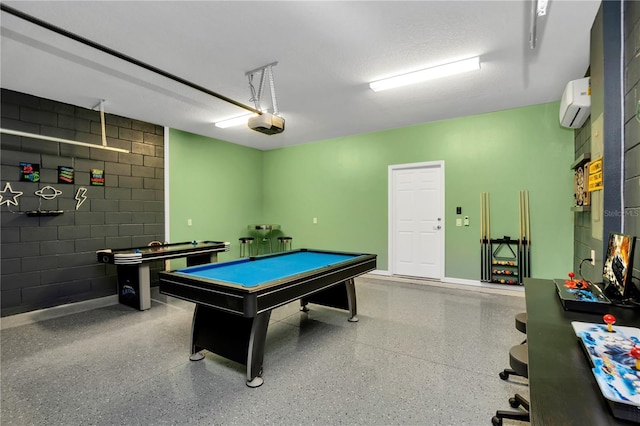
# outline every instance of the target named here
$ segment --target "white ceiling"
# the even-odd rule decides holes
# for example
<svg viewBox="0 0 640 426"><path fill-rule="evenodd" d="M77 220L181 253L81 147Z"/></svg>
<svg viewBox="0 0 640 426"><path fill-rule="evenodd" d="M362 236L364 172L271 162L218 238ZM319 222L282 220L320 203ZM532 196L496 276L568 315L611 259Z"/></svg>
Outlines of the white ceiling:
<svg viewBox="0 0 640 426"><path fill-rule="evenodd" d="M529 48L530 1L287 1L283 2L261 1L106 1L4 1L7 5L244 104L252 106L246 72L275 61L274 74L278 107L287 124L283 134L265 135L243 126L221 130L211 123L247 112L240 108L2 12L1 17L1 87L92 109L103 98L106 112L129 117L265 150L274 148L558 100L567 82L583 76L589 65L589 33L600 1L549 0L548 14L539 21L537 47ZM372 80L477 55L481 57L481 70L375 94L367 85ZM267 90L263 107L272 105Z"/></svg>

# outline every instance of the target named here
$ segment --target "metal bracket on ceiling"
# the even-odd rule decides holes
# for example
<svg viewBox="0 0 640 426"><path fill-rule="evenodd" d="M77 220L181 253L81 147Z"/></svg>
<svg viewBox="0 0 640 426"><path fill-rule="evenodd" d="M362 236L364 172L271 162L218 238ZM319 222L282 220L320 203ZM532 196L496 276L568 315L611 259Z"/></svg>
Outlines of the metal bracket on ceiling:
<svg viewBox="0 0 640 426"><path fill-rule="evenodd" d="M95 110L99 108L100 113L101 129L102 146L107 147L106 132L105 118L104 111L104 104L105 100L101 99L99 103L95 105L92 109Z"/></svg>
<svg viewBox="0 0 640 426"><path fill-rule="evenodd" d="M247 72L244 74L248 77L251 93L251 97L250 101L254 102L255 109L262 111L264 111L260 104L264 90L265 80L265 76L269 81L270 91L273 111L273 115L279 115L275 90L275 86L273 74L273 67L279 63L277 61L271 63ZM254 86L253 81L256 75L259 75L260 80L259 81L257 92Z"/></svg>

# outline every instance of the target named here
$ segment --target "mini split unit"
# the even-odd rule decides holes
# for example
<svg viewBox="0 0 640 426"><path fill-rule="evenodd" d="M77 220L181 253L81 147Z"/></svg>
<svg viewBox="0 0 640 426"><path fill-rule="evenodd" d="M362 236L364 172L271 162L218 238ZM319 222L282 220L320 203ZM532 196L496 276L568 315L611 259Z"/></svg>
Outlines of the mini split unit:
<svg viewBox="0 0 640 426"><path fill-rule="evenodd" d="M559 119L561 126L575 129L581 127L590 115L591 98L590 77L570 81L567 85L561 99L559 114Z"/></svg>

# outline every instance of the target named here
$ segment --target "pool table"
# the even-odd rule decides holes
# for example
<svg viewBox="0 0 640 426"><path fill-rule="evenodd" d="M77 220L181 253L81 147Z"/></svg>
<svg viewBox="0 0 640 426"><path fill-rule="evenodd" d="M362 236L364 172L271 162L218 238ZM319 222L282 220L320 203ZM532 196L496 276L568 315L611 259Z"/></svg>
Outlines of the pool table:
<svg viewBox="0 0 640 426"><path fill-rule="evenodd" d="M191 360L196 361L204 357L199 351L207 350L245 365L247 369L247 386L254 387L262 385L262 368L266 337L271 311L275 308L300 299L301 311L307 311L307 303L313 303L348 310L350 314L349 321L357 322L357 310L354 278L376 268L376 255L303 249L242 259L228 262L195 266L169 272L160 272L160 293L196 303L191 332Z"/></svg>

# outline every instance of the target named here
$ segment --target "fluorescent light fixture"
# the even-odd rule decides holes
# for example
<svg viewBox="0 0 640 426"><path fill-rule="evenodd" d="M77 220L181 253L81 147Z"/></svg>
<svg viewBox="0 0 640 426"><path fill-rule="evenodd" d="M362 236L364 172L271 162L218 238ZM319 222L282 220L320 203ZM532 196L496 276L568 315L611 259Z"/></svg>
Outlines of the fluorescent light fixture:
<svg viewBox="0 0 640 426"><path fill-rule="evenodd" d="M439 78L480 69L480 62L479 57L473 57L471 58L442 65L429 68L376 81L370 83L369 85L372 90L376 92L389 89Z"/></svg>
<svg viewBox="0 0 640 426"><path fill-rule="evenodd" d="M254 113L252 114L246 114L239 116L219 121L214 123L215 126L219 128L226 128L241 125L247 125L247 120L251 117L258 116Z"/></svg>

